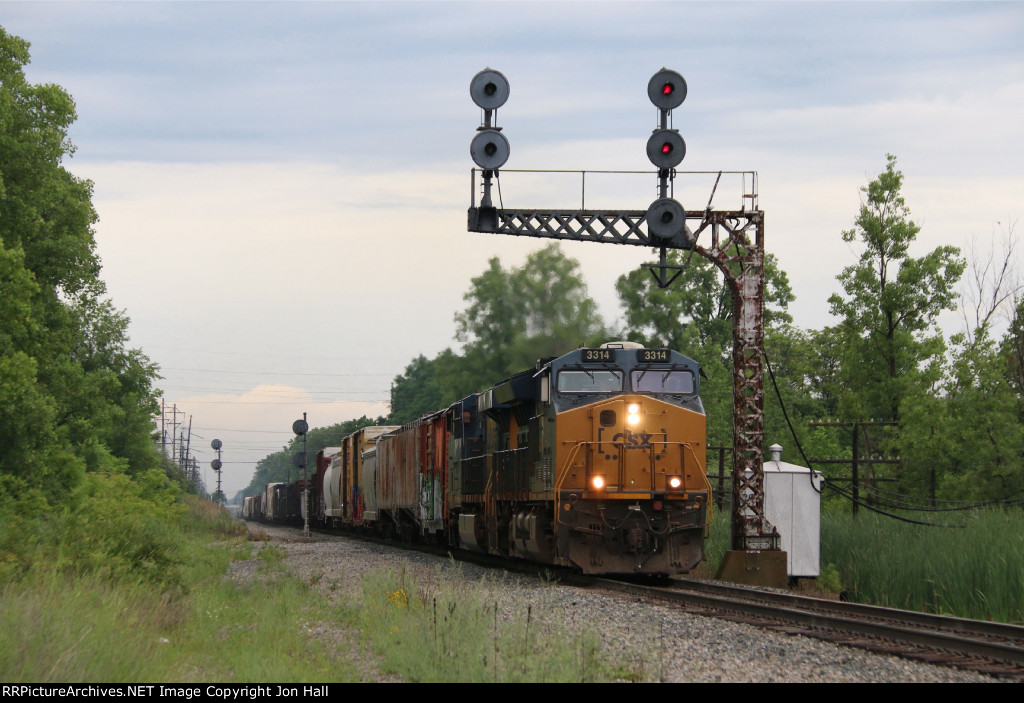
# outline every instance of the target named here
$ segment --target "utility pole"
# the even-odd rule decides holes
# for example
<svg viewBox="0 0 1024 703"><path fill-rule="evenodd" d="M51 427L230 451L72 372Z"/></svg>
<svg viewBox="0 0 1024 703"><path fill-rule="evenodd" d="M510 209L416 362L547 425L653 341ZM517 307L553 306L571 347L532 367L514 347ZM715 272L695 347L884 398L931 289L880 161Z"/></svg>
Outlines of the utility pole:
<svg viewBox="0 0 1024 703"><path fill-rule="evenodd" d="M811 459L811 464L834 464L849 465L851 469L852 513L857 517L860 501L860 484L862 480L860 473L861 466L886 465L897 465L901 462L898 458L888 459L878 457L870 454L866 457L861 457L860 437L864 438L865 444L869 444L868 427L898 426L897 422L868 420L870 421L841 422L837 421L819 421L809 423L813 427L840 427L852 429L851 450L851 459L825 459L817 458ZM873 476L866 480L873 483L877 481L887 479L878 479ZM833 482L843 479L829 478Z"/></svg>

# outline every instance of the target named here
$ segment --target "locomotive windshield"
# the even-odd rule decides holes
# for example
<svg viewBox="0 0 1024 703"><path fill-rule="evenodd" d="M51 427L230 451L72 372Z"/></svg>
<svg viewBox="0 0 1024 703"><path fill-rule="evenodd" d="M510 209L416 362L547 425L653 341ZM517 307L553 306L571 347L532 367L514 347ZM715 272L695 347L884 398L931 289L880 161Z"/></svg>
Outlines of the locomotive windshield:
<svg viewBox="0 0 1024 703"><path fill-rule="evenodd" d="M631 372L631 384L634 392L660 393L671 393L690 394L695 392L694 374L688 370L658 369L636 369Z"/></svg>
<svg viewBox="0 0 1024 703"><path fill-rule="evenodd" d="M605 393L622 392L624 376L622 370L575 369L573 370L562 370L557 376L557 391L561 393Z"/></svg>

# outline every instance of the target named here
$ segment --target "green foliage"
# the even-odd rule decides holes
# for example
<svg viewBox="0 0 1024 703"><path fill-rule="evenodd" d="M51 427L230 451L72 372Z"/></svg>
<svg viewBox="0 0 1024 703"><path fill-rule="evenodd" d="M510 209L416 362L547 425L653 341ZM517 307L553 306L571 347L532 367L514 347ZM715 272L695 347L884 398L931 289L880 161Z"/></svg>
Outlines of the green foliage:
<svg viewBox="0 0 1024 703"><path fill-rule="evenodd" d="M184 510L178 500L181 489L160 470L151 470L134 477L110 471L85 473L73 492L67 496L61 508L52 508L43 492L17 477L0 475L0 584L20 580L36 569L54 570L68 577L102 577L117 581L146 581L167 586L180 586L178 567L181 563L179 537L172 527Z"/></svg>
<svg viewBox="0 0 1024 703"><path fill-rule="evenodd" d="M431 361L422 356L413 360L393 382L391 424L401 424L446 406L459 399L487 388L517 372L533 367L539 358L558 356L583 345L596 345L606 340L607 334L595 303L588 295L578 261L566 256L555 243L531 253L521 268L504 269L498 258L492 258L483 274L472 279L469 291L465 295L467 309L455 315L457 340L463 343L462 354L447 348Z"/></svg>
<svg viewBox="0 0 1024 703"><path fill-rule="evenodd" d="M647 269L640 267L617 279L616 289L625 313L626 329L621 336L649 347L665 347L677 350L697 360L707 377L701 381L701 395L708 420L708 443L712 446L732 446L733 379L732 372L733 307L731 294L722 274L710 260L690 252L674 250L668 253L668 263L684 266L681 276L667 289L659 288L654 278ZM780 269L774 255L765 256L765 320L767 345L774 337L782 344L787 336L797 332L789 326L792 321L787 305L794 299L787 274ZM772 427L782 424L781 416L773 412L775 408L769 401L765 413L779 417Z"/></svg>
<svg viewBox="0 0 1024 703"><path fill-rule="evenodd" d="M437 365L419 354L406 368L404 374L396 376L392 384L390 403L392 409L387 423L398 425L405 424L442 407L442 390L437 379Z"/></svg>
<svg viewBox="0 0 1024 703"><path fill-rule="evenodd" d="M932 391L941 377L944 340L935 325L938 314L945 309L952 309L956 301L955 287L966 265L956 247L942 246L915 260L908 253L920 229L909 217L909 211L901 194L903 175L896 168L896 157L889 155L886 171L862 190L866 197L854 228L843 233L844 242L860 242L864 247L857 265L846 267L838 278L846 295L835 294L828 299L833 313L841 322L832 332L842 341L839 374L842 387L839 412L851 419L899 420L903 399L919 397Z"/></svg>
<svg viewBox="0 0 1024 703"><path fill-rule="evenodd" d="M570 632L546 616L540 603L518 610L501 606L487 583L468 584L461 572L454 578L441 577L435 584L418 584L402 571L368 574L363 580L363 605L357 616L360 630L385 661L389 670L415 682L592 682L614 680L615 674L599 655L597 631Z"/></svg>
<svg viewBox="0 0 1024 703"><path fill-rule="evenodd" d="M1024 624L1024 519L1019 510L1007 511L988 510L972 513L955 521L959 528L928 527L898 522L874 514L861 514L857 518L841 513L826 513L822 523L822 562L835 564L848 594L856 601L970 618Z"/></svg>
<svg viewBox="0 0 1024 703"><path fill-rule="evenodd" d="M1024 297L1020 297L1016 302L1012 319L1008 330L1001 345L1001 352L1005 360L1008 381L1019 397L1024 397Z"/></svg>
<svg viewBox="0 0 1024 703"><path fill-rule="evenodd" d="M724 277L715 264L700 255L680 250L670 250L668 254L668 263L685 267L680 276L669 288L659 288L654 278L646 268L640 267L620 277L616 283L616 290L625 312L628 338L652 347L667 347L684 353L697 349L714 354L705 358L705 365L716 359L731 365L732 335L732 298ZM787 274L780 269L774 255L768 253L765 257L765 328L771 329L792 323L787 307L794 299Z"/></svg>
<svg viewBox="0 0 1024 703"><path fill-rule="evenodd" d="M232 560L249 558L244 527L210 502L189 498L187 514L170 516L163 521L167 539L178 543L180 582L187 587L170 588L151 579L117 579L104 569L72 576L64 569L41 561L21 580L0 585L0 670L10 683L105 682L148 683L213 682L253 683L351 681L358 678L345 658L345 648L337 652L311 635L312 625L342 627L324 599L310 593L307 585L279 568L262 571L256 580L243 584L225 575Z"/></svg>
<svg viewBox="0 0 1024 703"><path fill-rule="evenodd" d="M838 567L834 564L830 563L821 564L817 587L823 592L835 595L840 594L844 589Z"/></svg>
<svg viewBox="0 0 1024 703"><path fill-rule="evenodd" d="M564 255L556 243L530 254L522 267L505 270L497 258L490 259L488 271L472 279L470 291L464 296L468 308L455 316L457 339L465 345L464 358L478 375L476 387L467 392L484 388L517 372L533 366L538 358L556 356L583 345L595 344L605 336L605 330L594 301L588 297L578 262Z"/></svg>
<svg viewBox="0 0 1024 703"><path fill-rule="evenodd" d="M72 176L61 163L75 151L66 134L75 117L74 102L58 85L29 85L23 71L29 60L28 43L0 29L0 309L0 475L18 479L25 490L37 489L54 506L69 499L87 471L124 471L138 476L160 464L150 437L155 368L139 351L127 349L127 318L102 299L104 291L92 228L97 218L91 203L92 183Z"/></svg>
<svg viewBox="0 0 1024 703"><path fill-rule="evenodd" d="M952 360L940 395L906 404L900 435L901 455L905 469L901 477L904 485L929 486L931 494L947 499L970 500L998 499L1024 493L1024 426L1020 421L1024 404L1006 373L1006 358L983 330L969 345L962 334L953 337Z"/></svg>
<svg viewBox="0 0 1024 703"><path fill-rule="evenodd" d="M167 585L180 585L178 567L181 561L176 535L168 527L185 512L177 500L181 490L160 471L150 470L133 480L124 474L91 472L77 489L61 518L66 537L59 545L55 567L76 575L104 573L115 579L139 579Z"/></svg>

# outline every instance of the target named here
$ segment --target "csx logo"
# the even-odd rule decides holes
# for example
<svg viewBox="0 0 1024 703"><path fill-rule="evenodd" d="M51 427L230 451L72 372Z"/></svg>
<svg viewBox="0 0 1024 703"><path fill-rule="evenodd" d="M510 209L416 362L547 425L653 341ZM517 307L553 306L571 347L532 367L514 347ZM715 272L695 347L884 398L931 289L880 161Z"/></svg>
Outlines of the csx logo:
<svg viewBox="0 0 1024 703"><path fill-rule="evenodd" d="M652 435L645 432L635 433L628 429L623 432L615 434L612 439L613 442L621 442L625 449L647 449L651 448L650 442Z"/></svg>

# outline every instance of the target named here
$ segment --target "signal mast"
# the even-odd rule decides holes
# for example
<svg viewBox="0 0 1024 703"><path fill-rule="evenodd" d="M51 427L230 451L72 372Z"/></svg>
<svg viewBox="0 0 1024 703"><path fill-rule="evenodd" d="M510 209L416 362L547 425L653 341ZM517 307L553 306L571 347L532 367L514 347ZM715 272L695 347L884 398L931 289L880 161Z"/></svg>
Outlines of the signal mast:
<svg viewBox="0 0 1024 703"><path fill-rule="evenodd" d="M657 199L644 210L536 210L494 207L491 188L510 155L510 144L497 123L497 109L504 105L510 94L509 82L502 73L488 68L475 75L470 84L470 96L483 111L483 119L471 144L471 156L481 171L481 201L476 205L477 169L472 169L472 187L468 221L468 231L575 241L589 241L658 248L660 263L646 265L662 289L668 287L680 274L683 267L667 263L667 249L690 250L710 260L722 271L731 294L733 306L733 454L731 546L719 568L718 575L731 581L761 585L786 585L786 553L779 549L779 533L764 515L763 443L764 357L763 337L764 279L764 213L757 206L756 172L743 172L744 192L748 177L751 187L740 210L715 210L711 204L723 171L719 173L704 210L687 210L673 197L676 168L686 155L686 145L678 130L671 127L672 112L687 98L687 83L679 73L663 68L648 81L648 96L658 110L658 123L647 143L647 156L657 169Z"/></svg>

